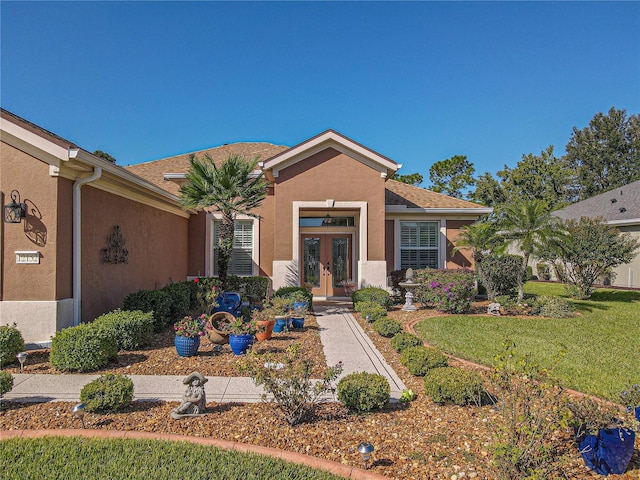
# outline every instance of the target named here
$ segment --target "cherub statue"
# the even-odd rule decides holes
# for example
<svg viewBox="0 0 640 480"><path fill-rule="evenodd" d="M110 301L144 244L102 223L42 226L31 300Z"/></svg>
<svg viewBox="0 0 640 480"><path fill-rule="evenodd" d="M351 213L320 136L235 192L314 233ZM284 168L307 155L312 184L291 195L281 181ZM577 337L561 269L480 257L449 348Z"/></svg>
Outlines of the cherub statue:
<svg viewBox="0 0 640 480"><path fill-rule="evenodd" d="M199 416L205 413L206 405L206 396L204 388L204 384L208 381L203 375L198 372L194 372L183 380L183 384L189 385L186 390L181 404L171 412L171 417L175 419L179 419L183 417L192 416Z"/></svg>

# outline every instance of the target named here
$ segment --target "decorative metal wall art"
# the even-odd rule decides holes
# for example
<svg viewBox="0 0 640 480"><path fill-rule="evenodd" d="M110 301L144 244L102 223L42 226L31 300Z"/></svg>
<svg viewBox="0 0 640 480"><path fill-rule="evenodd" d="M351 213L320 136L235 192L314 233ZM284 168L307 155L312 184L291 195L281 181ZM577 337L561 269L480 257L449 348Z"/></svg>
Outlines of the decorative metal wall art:
<svg viewBox="0 0 640 480"><path fill-rule="evenodd" d="M102 257L103 263L110 263L114 264L123 263L128 263L128 251L125 247L125 242L124 237L119 226L117 225L113 227L113 231L109 236L107 240L107 247L102 249Z"/></svg>

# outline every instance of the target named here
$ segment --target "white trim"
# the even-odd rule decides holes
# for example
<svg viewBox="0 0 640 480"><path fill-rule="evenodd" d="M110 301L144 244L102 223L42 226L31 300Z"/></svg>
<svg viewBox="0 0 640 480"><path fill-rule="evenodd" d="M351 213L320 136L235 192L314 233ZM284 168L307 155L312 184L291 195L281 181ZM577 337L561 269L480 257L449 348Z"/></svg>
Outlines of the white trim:
<svg viewBox="0 0 640 480"><path fill-rule="evenodd" d="M634 218L636 219L615 220L605 222L609 225L622 226L627 226L640 225L640 218Z"/></svg>
<svg viewBox="0 0 640 480"><path fill-rule="evenodd" d="M440 221L439 238L439 268L443 268L446 269L447 251L447 219L443 217Z"/></svg>
<svg viewBox="0 0 640 480"><path fill-rule="evenodd" d="M11 144L10 140L18 140L22 143L32 146L58 160L59 161L65 161L69 160L67 148L50 141L43 137L22 127L8 119L0 118L0 129L2 132L2 141ZM7 133L11 137L7 138ZM26 153L32 154L28 150ZM56 167L58 164L55 161Z"/></svg>
<svg viewBox="0 0 640 480"><path fill-rule="evenodd" d="M417 222L438 223L438 229L439 233L438 238L438 268L445 268L446 263L442 263L443 259L446 259L446 219L442 218L430 218L432 219L416 216L411 216L404 218L394 218L394 270L401 270L401 222ZM444 229L444 243L442 238L443 228L443 223L445 224Z"/></svg>
<svg viewBox="0 0 640 480"><path fill-rule="evenodd" d="M214 271L213 237L214 222L222 220L222 214L218 213L207 213L206 219L207 223L205 237L205 276L212 276ZM260 272L260 259L259 255L260 249L260 219L242 214L235 217L236 221L252 221L252 276L258 276Z"/></svg>
<svg viewBox="0 0 640 480"><path fill-rule="evenodd" d="M385 213L395 213L418 214L436 214L440 215L444 214L463 215L473 214L478 216L481 215L493 213L493 208L488 208L484 207L478 208L409 208L404 205L385 205Z"/></svg>

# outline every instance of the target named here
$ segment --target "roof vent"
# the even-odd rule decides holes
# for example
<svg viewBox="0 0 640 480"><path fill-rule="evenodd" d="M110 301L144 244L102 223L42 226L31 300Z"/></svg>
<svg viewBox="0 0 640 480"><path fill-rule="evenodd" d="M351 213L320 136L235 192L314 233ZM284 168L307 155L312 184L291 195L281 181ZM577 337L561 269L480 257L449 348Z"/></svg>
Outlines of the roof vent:
<svg viewBox="0 0 640 480"><path fill-rule="evenodd" d="M625 207L621 207L619 210L620 213L622 213L626 212L626 208Z"/></svg>
<svg viewBox="0 0 640 480"><path fill-rule="evenodd" d="M611 201L612 204L617 202L617 199L616 198L612 198Z"/></svg>

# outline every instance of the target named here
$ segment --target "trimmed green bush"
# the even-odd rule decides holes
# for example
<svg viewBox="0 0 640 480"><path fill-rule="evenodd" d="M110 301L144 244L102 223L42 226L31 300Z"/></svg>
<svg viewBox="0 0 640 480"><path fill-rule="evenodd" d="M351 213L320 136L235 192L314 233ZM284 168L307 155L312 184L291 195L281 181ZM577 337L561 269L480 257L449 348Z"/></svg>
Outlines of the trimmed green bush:
<svg viewBox="0 0 640 480"><path fill-rule="evenodd" d="M514 297L517 295L517 291L519 279L522 274L522 269L523 257L515 255L495 255L484 257L480 265L480 280L486 288L489 299L493 300L500 295L506 295Z"/></svg>
<svg viewBox="0 0 640 480"><path fill-rule="evenodd" d="M377 287L366 287L356 291L350 296L354 305L360 302L374 302L388 310L392 303L389 293L384 289Z"/></svg>
<svg viewBox="0 0 640 480"><path fill-rule="evenodd" d="M172 283L165 285L162 289L168 296L170 300L169 315L172 321L182 318L189 313L191 307L193 288L188 284L193 282L178 282L176 283Z"/></svg>
<svg viewBox="0 0 640 480"><path fill-rule="evenodd" d="M99 317L94 320L94 325L106 331L117 340L118 350L136 350L150 344L154 329L153 314L150 312L119 310L115 310Z"/></svg>
<svg viewBox="0 0 640 480"><path fill-rule="evenodd" d="M354 304L354 310L361 313L363 317L369 316L372 323L379 319L387 315L387 309L384 307L376 303L368 301L364 301Z"/></svg>
<svg viewBox="0 0 640 480"><path fill-rule="evenodd" d="M312 310L313 306L313 295L310 291L303 287L282 287L275 291L273 297L288 298L294 293L298 293L304 296L305 300L309 305L309 310Z"/></svg>
<svg viewBox="0 0 640 480"><path fill-rule="evenodd" d="M116 337L92 324L82 324L77 326L64 329L56 334L53 338L50 353L50 363L57 369L63 371L78 371L83 372L96 370L106 365L109 361L117 356L118 349Z"/></svg>
<svg viewBox="0 0 640 480"><path fill-rule="evenodd" d="M134 387L133 382L130 378L124 375L116 374L105 374L85 385L82 389L80 395L80 401L86 404L86 410L92 412L103 412L116 411L128 407L132 401Z"/></svg>
<svg viewBox="0 0 640 480"><path fill-rule="evenodd" d="M423 376L430 370L436 368L444 367L448 365L447 357L440 352L439 350L432 347L418 346L406 348L402 353L400 360L403 365L406 366L410 373L417 376Z"/></svg>
<svg viewBox="0 0 640 480"><path fill-rule="evenodd" d="M175 321L171 316L172 309L170 296L163 289L158 290L139 290L128 295L124 298L123 309L133 311L137 310L145 312L153 312L154 324L154 330L157 332L164 330L164 328Z"/></svg>
<svg viewBox="0 0 640 480"><path fill-rule="evenodd" d="M11 391L13 387L13 376L8 372L0 371L0 397L7 393Z"/></svg>
<svg viewBox="0 0 640 480"><path fill-rule="evenodd" d="M555 318L569 318L574 316L574 314L571 303L564 298L553 296L548 296L544 295L537 298L533 303L533 311L534 313L544 317Z"/></svg>
<svg viewBox="0 0 640 480"><path fill-rule="evenodd" d="M416 275L417 279L421 284L418 295L422 302L444 313L467 313L470 309L472 301L475 295L475 278L473 270L463 269L452 270L444 269L426 269L416 271Z"/></svg>
<svg viewBox="0 0 640 480"><path fill-rule="evenodd" d="M412 334L406 332L402 332L397 334L391 339L390 343L393 348L397 351L401 353L408 348L420 346L424 343L418 337Z"/></svg>
<svg viewBox="0 0 640 480"><path fill-rule="evenodd" d="M338 382L337 389L337 397L348 409L360 412L366 412L382 408L388 403L390 396L390 386L388 380L382 375L364 372L348 374Z"/></svg>
<svg viewBox="0 0 640 480"><path fill-rule="evenodd" d="M260 303L265 301L267 296L269 281L268 277L252 276L249 277L227 276L227 287L228 291L238 292L247 297L251 301Z"/></svg>
<svg viewBox="0 0 640 480"><path fill-rule="evenodd" d="M5 325L0 327L0 368L17 361L16 356L19 353L25 350L25 345L21 334L14 323L13 326Z"/></svg>
<svg viewBox="0 0 640 480"><path fill-rule="evenodd" d="M401 332L403 329L402 325L398 322L386 316L379 319L372 324L373 329L379 334L384 337L388 337L389 338Z"/></svg>
<svg viewBox="0 0 640 480"><path fill-rule="evenodd" d="M425 393L436 403L442 404L449 403L457 405L480 404L483 391L483 380L477 372L462 369L454 367L442 367L432 369L427 372L424 379L424 383Z"/></svg>

